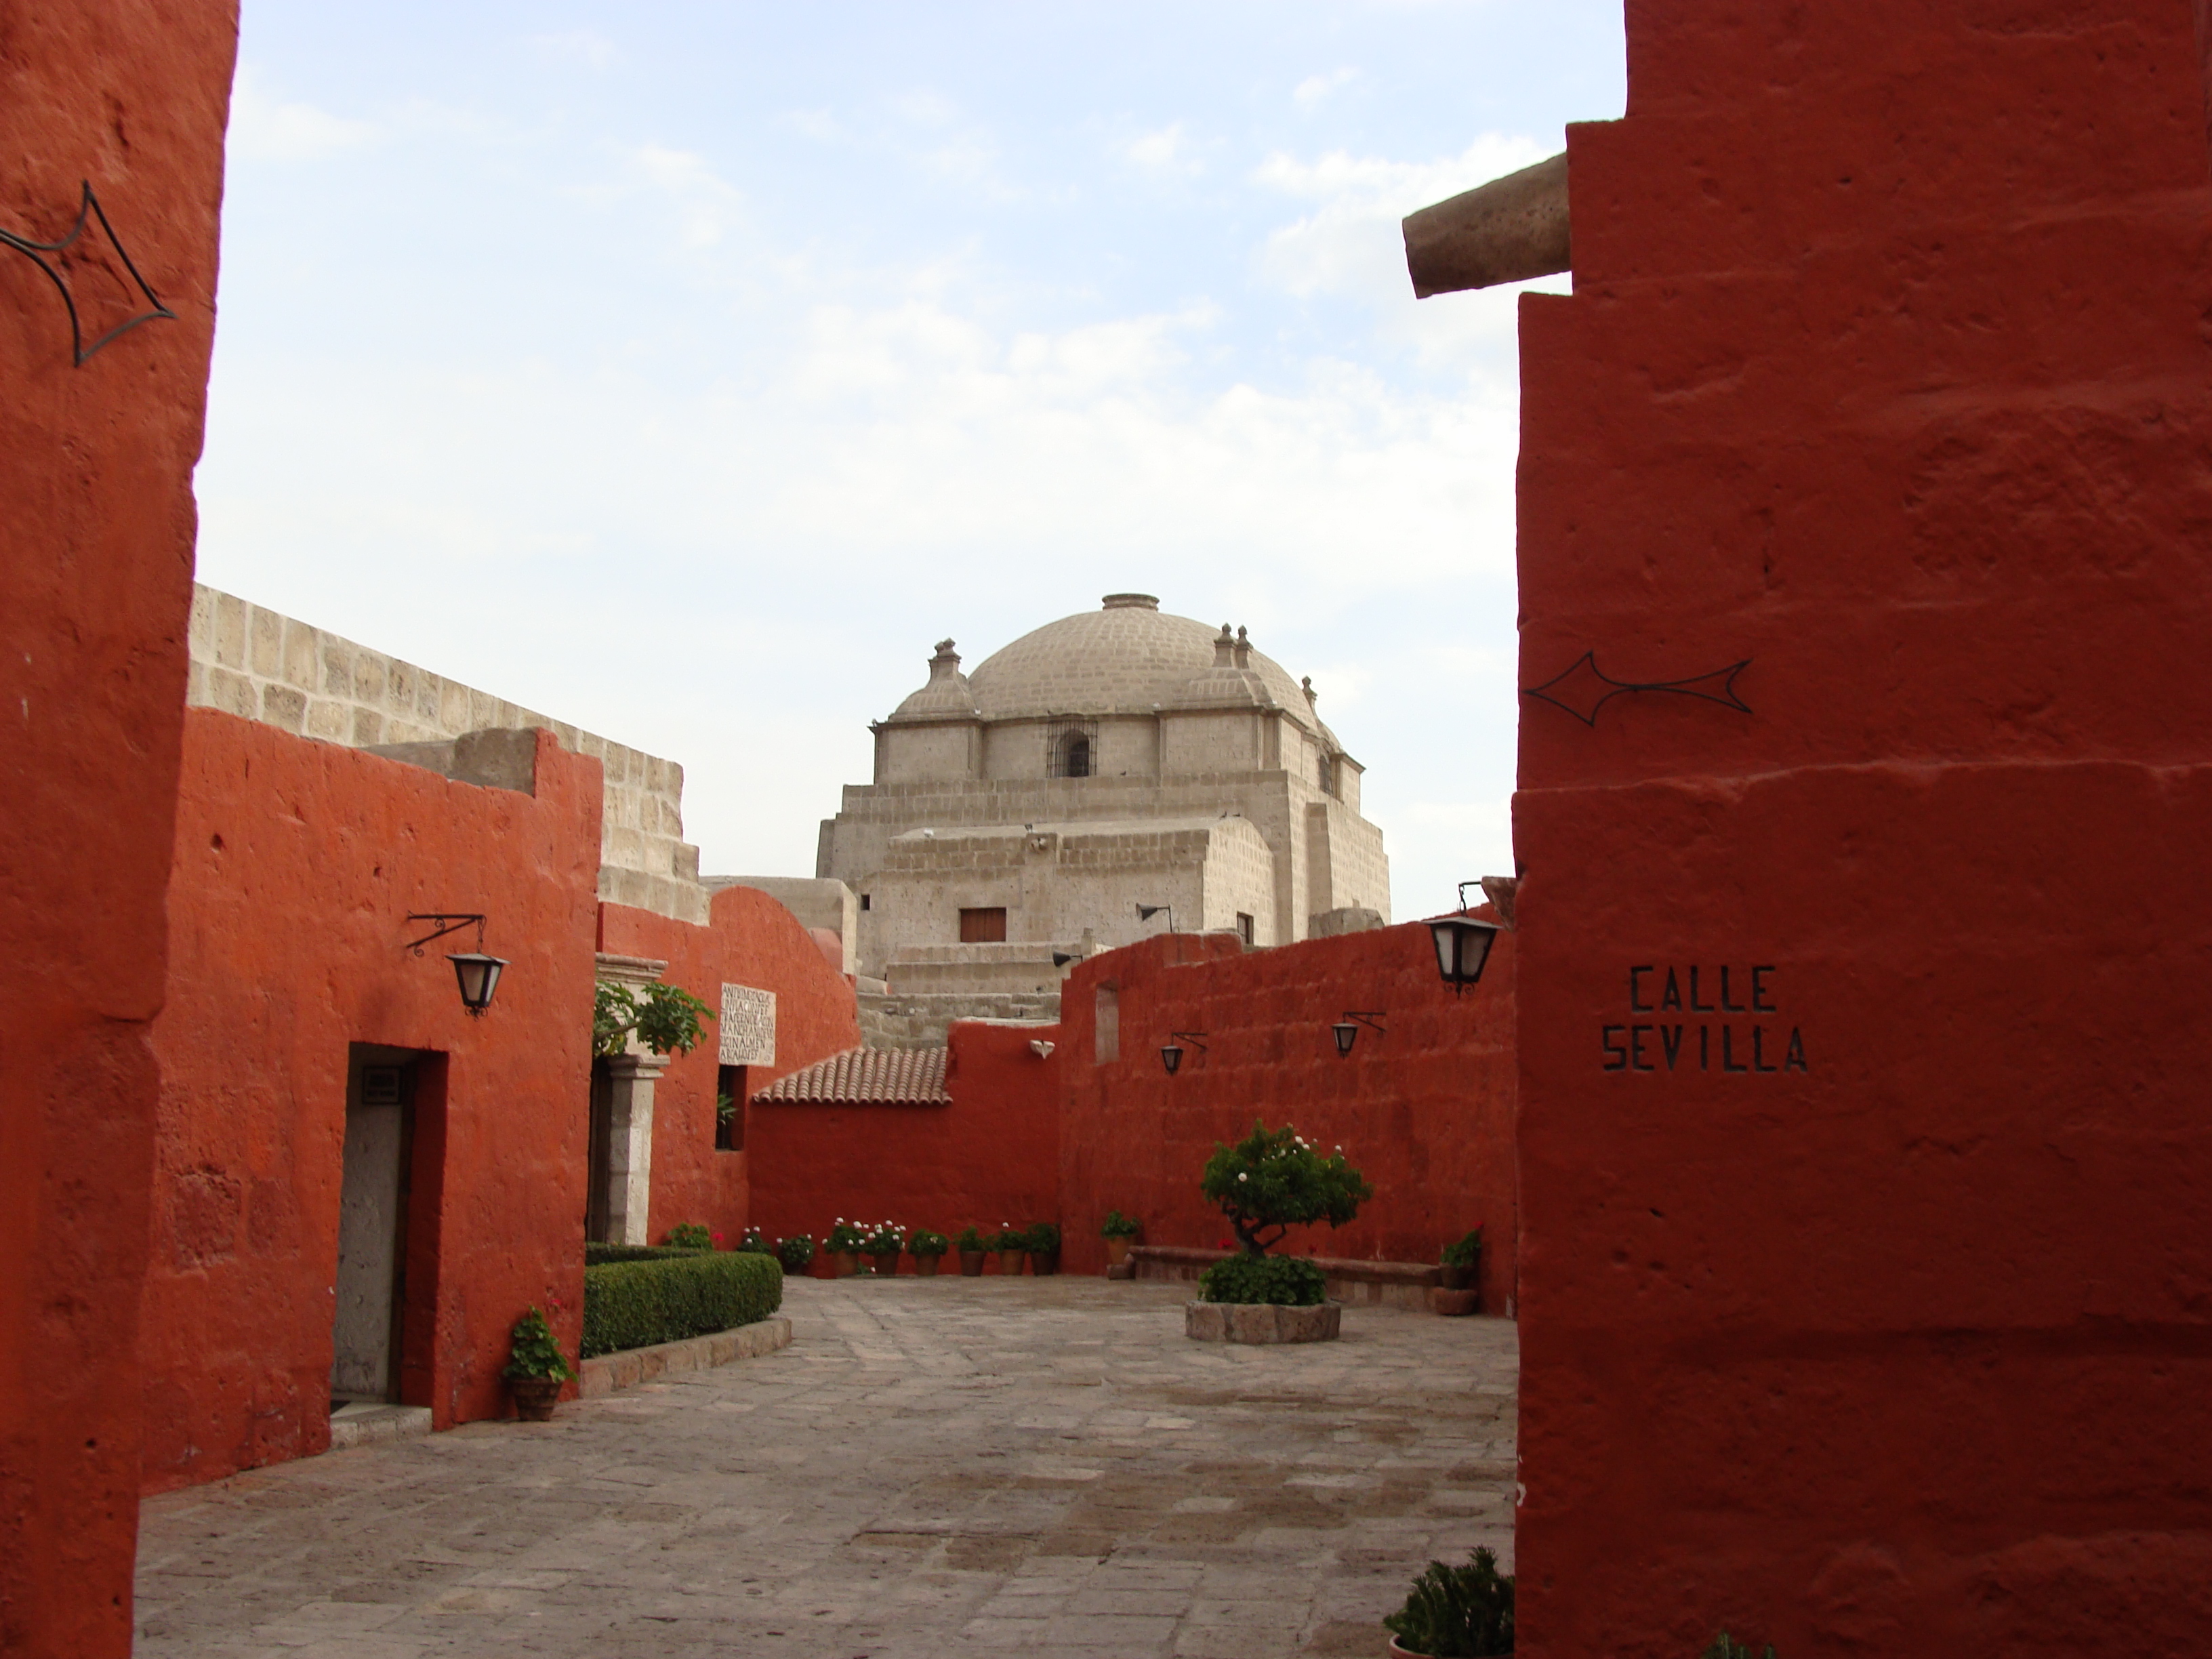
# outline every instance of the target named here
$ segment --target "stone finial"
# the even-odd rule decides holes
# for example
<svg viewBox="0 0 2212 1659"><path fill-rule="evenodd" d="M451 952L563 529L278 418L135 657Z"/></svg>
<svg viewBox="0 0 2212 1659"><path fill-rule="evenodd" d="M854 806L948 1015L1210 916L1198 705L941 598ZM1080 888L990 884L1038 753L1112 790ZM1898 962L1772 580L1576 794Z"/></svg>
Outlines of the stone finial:
<svg viewBox="0 0 2212 1659"><path fill-rule="evenodd" d="M1246 628L1240 625L1237 630L1234 646L1234 666L1241 670L1249 668L1251 650Z"/></svg>
<svg viewBox="0 0 2212 1659"><path fill-rule="evenodd" d="M1302 678L1302 689L1310 707L1317 702L1317 696L1310 675Z"/></svg>
<svg viewBox="0 0 2212 1659"><path fill-rule="evenodd" d="M1218 670L1234 667L1235 641L1229 624L1224 622L1219 634L1213 641L1214 652L1213 667Z"/></svg>
<svg viewBox="0 0 2212 1659"><path fill-rule="evenodd" d="M948 678L957 672L961 659L955 650L953 639L946 638L937 642L935 654L930 660L930 676L933 682Z"/></svg>

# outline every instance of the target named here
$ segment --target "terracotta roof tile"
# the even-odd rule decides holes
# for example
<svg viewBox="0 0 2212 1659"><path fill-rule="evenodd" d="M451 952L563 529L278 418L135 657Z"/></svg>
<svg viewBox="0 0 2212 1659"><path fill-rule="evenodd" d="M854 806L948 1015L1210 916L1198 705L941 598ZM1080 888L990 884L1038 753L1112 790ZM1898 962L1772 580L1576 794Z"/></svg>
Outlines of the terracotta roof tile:
<svg viewBox="0 0 2212 1659"><path fill-rule="evenodd" d="M838 1054L789 1074L750 1097L756 1102L830 1104L877 1103L930 1105L952 1103L945 1083L950 1049L942 1048L908 1050L857 1048Z"/></svg>

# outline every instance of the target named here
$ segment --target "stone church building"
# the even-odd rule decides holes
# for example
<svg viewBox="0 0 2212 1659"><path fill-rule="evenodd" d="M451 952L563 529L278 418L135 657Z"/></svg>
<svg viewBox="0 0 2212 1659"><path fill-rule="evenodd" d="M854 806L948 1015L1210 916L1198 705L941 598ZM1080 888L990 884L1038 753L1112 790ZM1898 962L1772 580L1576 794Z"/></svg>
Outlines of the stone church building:
<svg viewBox="0 0 2212 1659"><path fill-rule="evenodd" d="M950 639L939 644L927 683L875 725L874 781L844 789L842 811L822 825L817 870L858 895L855 934L864 1027L876 1042L939 1042L947 1020L963 1016L1054 1018L1067 961L1164 931L1234 931L1256 948L1382 923L1389 918L1388 866L1380 830L1360 815L1361 768L1316 714L1314 693L1231 629L1161 612L1152 595L1109 594L1100 610L1067 617L1023 635L964 674Z"/></svg>

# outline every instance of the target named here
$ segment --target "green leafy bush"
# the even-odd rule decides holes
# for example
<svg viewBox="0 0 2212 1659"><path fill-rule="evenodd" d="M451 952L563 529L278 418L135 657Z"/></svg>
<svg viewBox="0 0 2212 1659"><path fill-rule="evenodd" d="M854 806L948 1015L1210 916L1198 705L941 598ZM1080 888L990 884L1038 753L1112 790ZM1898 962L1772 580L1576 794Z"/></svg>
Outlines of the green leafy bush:
<svg viewBox="0 0 2212 1659"><path fill-rule="evenodd" d="M1453 1568L1434 1560L1413 1584L1403 1609L1382 1621L1408 1650L1440 1659L1476 1659L1484 1656L1510 1655L1514 1650L1515 1577L1498 1574L1493 1553L1477 1547L1468 1565Z"/></svg>
<svg viewBox="0 0 2212 1659"><path fill-rule="evenodd" d="M1055 1254L1061 1249L1061 1233L1056 1224L1049 1222L1038 1222L1022 1231L1023 1248L1033 1254L1048 1255Z"/></svg>
<svg viewBox="0 0 2212 1659"><path fill-rule="evenodd" d="M588 1242L585 1244L585 1261L586 1267L611 1263L643 1261L696 1259L699 1252L692 1249L666 1245L641 1246Z"/></svg>
<svg viewBox="0 0 2212 1659"><path fill-rule="evenodd" d="M744 1231L735 1249L741 1252L773 1255L775 1250L763 1231L757 1226L749 1226Z"/></svg>
<svg viewBox="0 0 2212 1659"><path fill-rule="evenodd" d="M1125 1215L1117 1209L1110 1209L1100 1228L1100 1235L1105 1238L1135 1238L1140 1231L1140 1225L1137 1221Z"/></svg>
<svg viewBox="0 0 2212 1659"><path fill-rule="evenodd" d="M1253 1133L1233 1147L1218 1143L1202 1173L1201 1190L1222 1211L1248 1254L1261 1255L1285 1235L1291 1226L1326 1220L1333 1229L1352 1220L1374 1189L1346 1159L1340 1148L1327 1158L1309 1146L1290 1125L1271 1131L1256 1119Z"/></svg>
<svg viewBox="0 0 2212 1659"><path fill-rule="evenodd" d="M986 1251L992 1247L977 1227L971 1224L963 1229L954 1240L954 1248L957 1252L971 1253Z"/></svg>
<svg viewBox="0 0 2212 1659"><path fill-rule="evenodd" d="M1028 1235L1026 1230L1006 1226L1003 1223L998 1232L992 1236L988 1244L989 1249L1000 1252L1026 1251L1028 1248Z"/></svg>
<svg viewBox="0 0 2212 1659"><path fill-rule="evenodd" d="M949 1240L941 1233L927 1229L916 1229L908 1236L907 1248L915 1257L940 1256L949 1249Z"/></svg>
<svg viewBox="0 0 2212 1659"><path fill-rule="evenodd" d="M594 1015L594 1052L608 1057L623 1054L633 1030L642 1045L655 1054L690 1053L703 1037L703 1021L716 1019L717 1014L705 1001L677 986L653 982L634 992L627 987L602 982L596 988Z"/></svg>
<svg viewBox="0 0 2212 1659"><path fill-rule="evenodd" d="M1268 1304L1288 1306L1316 1306L1325 1300L1326 1286L1322 1271L1311 1261L1300 1258L1236 1255L1206 1269L1200 1280L1200 1300L1219 1303Z"/></svg>
<svg viewBox="0 0 2212 1659"><path fill-rule="evenodd" d="M801 1273L811 1264L816 1253L815 1243L811 1236L801 1234L781 1238L776 1243L775 1253L782 1267L788 1273Z"/></svg>
<svg viewBox="0 0 2212 1659"><path fill-rule="evenodd" d="M774 1258L750 1253L720 1252L708 1254L686 1252L672 1258L613 1261L586 1267L582 1354L588 1357L710 1334L766 1318L781 1305L782 1269Z"/></svg>
<svg viewBox="0 0 2212 1659"><path fill-rule="evenodd" d="M861 1227L839 1218L835 1220L832 1228L825 1239L823 1248L831 1253L858 1253L864 1248L868 1234Z"/></svg>
<svg viewBox="0 0 2212 1659"><path fill-rule="evenodd" d="M683 1224L672 1228L665 1242L670 1247L701 1250L713 1249L714 1237L708 1226L698 1224Z"/></svg>
<svg viewBox="0 0 2212 1659"><path fill-rule="evenodd" d="M1724 1631L1718 1633L1700 1659L1754 1659L1752 1649L1747 1645L1734 1642L1728 1632ZM1776 1650L1769 1644L1764 1650L1762 1659L1777 1659Z"/></svg>
<svg viewBox="0 0 2212 1659"><path fill-rule="evenodd" d="M894 1222L886 1221L876 1224L871 1229L859 1248L863 1253L870 1255L897 1255L906 1248L904 1230Z"/></svg>
<svg viewBox="0 0 2212 1659"><path fill-rule="evenodd" d="M1482 1228L1478 1226L1459 1240L1444 1247L1440 1256L1441 1266L1457 1267L1472 1267L1479 1265L1483 1248Z"/></svg>
<svg viewBox="0 0 2212 1659"><path fill-rule="evenodd" d="M511 1358L502 1374L511 1379L544 1378L565 1381L574 1376L541 1309L533 1304L511 1329Z"/></svg>

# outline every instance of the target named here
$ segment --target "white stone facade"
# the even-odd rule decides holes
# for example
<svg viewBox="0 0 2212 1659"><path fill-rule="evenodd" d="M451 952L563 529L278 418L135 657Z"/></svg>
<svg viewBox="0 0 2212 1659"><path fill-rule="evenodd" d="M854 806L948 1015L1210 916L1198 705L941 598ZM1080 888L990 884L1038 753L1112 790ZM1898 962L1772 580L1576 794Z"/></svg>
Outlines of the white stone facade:
<svg viewBox="0 0 2212 1659"><path fill-rule="evenodd" d="M600 760L605 775L599 898L702 925L708 920L708 893L698 878L698 849L681 840L682 766L623 746L220 591L195 584L191 619L187 705L208 707L342 745L375 750L448 743L472 731L545 727L569 750Z"/></svg>
<svg viewBox="0 0 2212 1659"><path fill-rule="evenodd" d="M875 781L845 788L842 811L822 825L817 875L842 881L860 896L855 958L865 990L876 979L890 999L1057 993L1052 952L1113 947L1167 928L1166 916L1139 920L1138 905L1171 905L1177 929L1241 931L1257 947L1307 938L1323 915L1358 909L1389 916L1388 864L1380 831L1359 815L1361 769L1316 715L1313 694L1231 630L1161 613L1149 595L1112 595L1100 611L1062 619L1016 641L963 676L949 640L931 660L929 682L876 726ZM1004 942L963 937L963 918L986 935L1003 910Z"/></svg>

